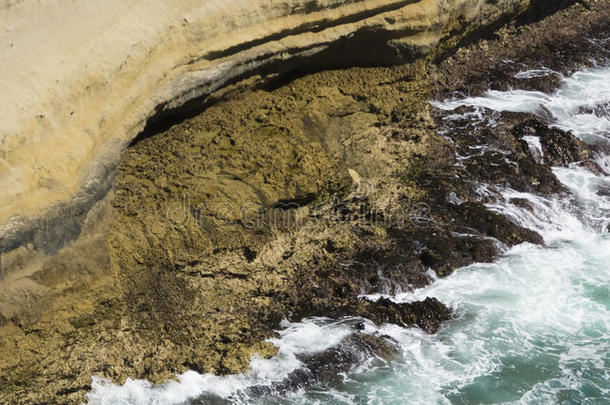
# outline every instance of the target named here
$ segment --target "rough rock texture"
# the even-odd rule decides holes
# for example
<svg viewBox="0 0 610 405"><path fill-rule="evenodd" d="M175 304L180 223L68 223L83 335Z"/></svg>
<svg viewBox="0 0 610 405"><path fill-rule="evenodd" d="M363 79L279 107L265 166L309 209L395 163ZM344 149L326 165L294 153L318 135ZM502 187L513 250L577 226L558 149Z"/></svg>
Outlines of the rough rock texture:
<svg viewBox="0 0 610 405"><path fill-rule="evenodd" d="M0 402L38 401L75 402L82 400L94 374L121 381L130 376L160 382L185 369L226 373L245 370L252 354L273 355L275 348L266 341L283 317L295 321L307 316L364 316L378 323L413 324L433 333L451 313L435 299L401 306L385 299L374 303L357 299L361 293L392 293L429 284L428 268L443 276L474 261L493 261L502 244L541 243L540 236L486 210L474 193L478 181L544 193L563 192L548 166L537 161L510 130L525 117L506 117L505 125L476 137L450 127L453 144L435 132L447 125L428 103L430 96L475 87L476 75L458 85L456 80L468 66L460 54L444 59L470 30L478 30L482 23L493 25L517 11L539 15L535 8L525 8L527 2L435 2L421 1L371 15L359 13L356 21L325 28L321 21L308 27L309 33L288 31L260 43L246 41L247 49L224 47L239 56L261 47L273 50L299 38L324 38L349 26L374 28L349 40L375 39L376 45L403 38L388 49L409 49L408 60L421 53L430 57L399 66L357 67L314 73L291 80L275 76L228 87L203 104L205 111L168 127L157 121L158 133L147 132L132 143L122 157L111 192L87 211L85 202L73 216L86 220L70 224L80 237L69 245L37 249L60 237L55 230L66 226L66 220L45 222L45 234L33 231L9 240L31 243L3 253L0 297ZM114 133L121 147L130 140L156 107L169 108L206 93L205 74L188 86L175 81L181 68L167 70L167 79L152 80L153 65L142 64L142 93L125 86L123 103L136 91L132 107L109 111L106 120L132 128ZM538 35L564 19L588 21L591 14L602 15L609 3L599 1L591 12L579 5L544 21L522 34L499 31L507 52L525 41L546 50L554 44ZM375 2L351 2L335 7L314 2L304 9L265 8L237 13L238 1L231 15L243 24L268 12L297 14L305 19L320 13L338 13ZM339 40L323 58L340 55L336 64L374 64L364 47L361 60L344 59L360 53ZM497 147L465 167L456 165L455 153L484 143ZM565 163L584 152L577 143L550 144ZM476 44L464 49L482 72L486 53ZM293 59L306 69L318 70L322 59ZM499 149L516 164L497 166ZM220 38L225 42L241 31L238 25ZM268 65L271 72L291 68L290 63ZM201 73L210 61L203 59L191 63ZM500 56L492 42L488 67ZM173 30L187 30L193 19L188 18ZM168 90L153 103L149 97L161 88ZM269 57L290 60L292 52ZM201 46L202 37L193 37L193 47ZM274 28L260 20L262 32ZM214 61L230 57L215 52ZM257 30L245 24L244 35ZM88 151L91 161L103 155ZM96 124L97 135L109 133ZM590 24L590 34L601 26ZM378 57L396 55L386 50ZM385 65L397 62L374 59Z"/></svg>
<svg viewBox="0 0 610 405"><path fill-rule="evenodd" d="M560 79L558 73L568 74L584 66L603 65L609 59L610 10L604 0L580 1L577 7L583 11L577 18L571 10L559 12L542 24L520 25L510 25L479 41L472 46L460 48L452 58L445 59L433 67L431 72L435 86L435 98L443 99L451 96L455 92L470 96L478 96L487 90L507 90L511 88L549 92L555 89ZM552 73L542 77L527 78L519 77L517 73L527 69L546 69Z"/></svg>
<svg viewBox="0 0 610 405"><path fill-rule="evenodd" d="M0 95L3 107L0 111L0 181L3 191L0 197L0 253L28 242L48 252L53 252L79 231L86 212L109 188L111 177L122 150L143 128L147 120L156 114L183 106L191 100L199 100L229 84L251 78L247 84L294 69L316 69L334 66L397 64L434 51L442 39L456 43L466 34L522 13L531 5L529 0L501 0L490 2L483 0L277 0L197 1L141 0L126 2L117 0L96 4L86 0L25 0L3 2L0 6L0 22L3 30L0 46L5 57L0 60ZM542 7L547 11L555 5Z"/></svg>
<svg viewBox="0 0 610 405"><path fill-rule="evenodd" d="M602 173L603 169L591 159L593 158L591 148L572 134L555 128L550 128L538 119L529 119L515 126L512 131L513 135L520 139L525 135L535 136L539 137L541 143L543 158L544 162L552 166L568 166L573 163L577 163L583 165L596 174Z"/></svg>

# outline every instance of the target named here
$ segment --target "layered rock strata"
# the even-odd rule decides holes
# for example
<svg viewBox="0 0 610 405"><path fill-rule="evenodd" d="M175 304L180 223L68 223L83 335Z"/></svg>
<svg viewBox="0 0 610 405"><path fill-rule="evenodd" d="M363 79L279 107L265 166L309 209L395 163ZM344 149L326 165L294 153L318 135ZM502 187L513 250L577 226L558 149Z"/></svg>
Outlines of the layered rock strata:
<svg viewBox="0 0 610 405"><path fill-rule="evenodd" d="M490 27L527 11L550 10L555 7L524 0L503 0L491 2L480 0L386 0L204 1L173 1L141 0L127 3L115 0L97 6L87 1L53 1L27 0L4 2L0 7L0 18L4 32L0 39L0 47L7 56L0 61L0 91L3 107L0 111L0 180L3 190L0 200L0 252L6 252L29 242L50 254L78 235L86 212L108 191L116 165L124 149L146 125L170 111L199 106L209 95L234 83L251 86L255 82L297 69L321 69L340 66L398 64L435 51L442 40L455 44L465 35Z"/></svg>

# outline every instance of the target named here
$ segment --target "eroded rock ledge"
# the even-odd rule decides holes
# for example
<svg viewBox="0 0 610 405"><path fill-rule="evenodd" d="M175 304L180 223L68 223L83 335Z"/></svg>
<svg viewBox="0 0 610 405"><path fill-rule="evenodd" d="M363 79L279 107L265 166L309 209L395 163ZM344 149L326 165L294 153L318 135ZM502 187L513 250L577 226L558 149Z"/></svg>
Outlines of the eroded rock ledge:
<svg viewBox="0 0 610 405"><path fill-rule="evenodd" d="M519 15L549 12L570 1L547 3L541 1L513 0L486 1L482 0L355 0L231 1L183 2L142 0L126 3L116 0L98 6L83 0L76 2L28 0L4 3L0 9L0 19L6 33L0 37L0 47L7 56L0 63L1 122L0 179L3 189L0 199L0 253L28 243L51 254L79 233L86 213L109 189L116 164L124 148L144 127L148 120L155 120L169 112L197 106L211 94L238 82L248 86L296 69L311 70L343 66L400 64L422 56L441 52L440 43L449 49L467 35L496 25Z"/></svg>

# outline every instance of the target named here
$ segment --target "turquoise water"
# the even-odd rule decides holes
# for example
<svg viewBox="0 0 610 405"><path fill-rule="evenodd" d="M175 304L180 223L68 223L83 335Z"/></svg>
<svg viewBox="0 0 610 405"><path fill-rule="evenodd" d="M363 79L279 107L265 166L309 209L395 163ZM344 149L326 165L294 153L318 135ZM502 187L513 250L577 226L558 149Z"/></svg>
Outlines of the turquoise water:
<svg viewBox="0 0 610 405"><path fill-rule="evenodd" d="M284 323L276 342L281 351L272 359L253 359L251 373L223 378L188 371L176 380L154 388L148 381L130 380L121 387L95 377L89 399L91 403L116 404L186 403L197 398L204 403L212 398L223 398L225 403L306 404L610 404L610 213L610 193L598 193L604 189L610 190L610 177L595 175L581 168L554 168L557 177L573 192L574 197L552 200L510 190L501 190L497 196L499 202L489 207L510 216L515 222L542 233L547 244L543 247L526 244L513 248L494 264L472 265L421 290L392 297L396 301L406 302L432 296L451 306L459 317L445 324L438 334L431 336L417 330L388 325L379 327L367 322L366 332L393 338L401 355L391 361L372 358L349 374L339 375L334 381L286 395L255 398L248 396L248 386L272 384L302 366L297 357L299 353L316 353L335 345L355 331L352 320L309 319L297 324ZM610 68L582 71L566 79L556 94L520 91L492 92L481 98L435 103L436 107L448 110L463 106L479 109L541 112L557 126L571 130L588 142L606 141L610 136L610 115L598 107L610 101ZM535 209L531 213L508 203L512 197L527 198ZM596 160L608 170L610 158L601 154Z"/></svg>
<svg viewBox="0 0 610 405"><path fill-rule="evenodd" d="M403 353L400 359L389 364L368 368L348 376L342 384L331 387L319 387L291 398L294 403L367 403L371 404L490 403L529 403L604 404L610 401L610 274L610 236L582 235L580 240L556 240L546 248L522 246L511 251L496 264L471 266L449 278L438 282L418 295L434 296L453 305L461 314L459 319L448 324L435 336L426 336L416 331L387 326L382 331L398 340Z"/></svg>

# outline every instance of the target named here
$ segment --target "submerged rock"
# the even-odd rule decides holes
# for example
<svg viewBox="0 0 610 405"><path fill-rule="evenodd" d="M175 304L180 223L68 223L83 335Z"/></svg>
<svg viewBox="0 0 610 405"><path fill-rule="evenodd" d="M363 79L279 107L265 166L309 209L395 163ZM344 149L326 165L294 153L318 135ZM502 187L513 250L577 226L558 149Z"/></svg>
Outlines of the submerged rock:
<svg viewBox="0 0 610 405"><path fill-rule="evenodd" d="M478 230L484 234L500 240L509 246L514 246L521 243L527 242L535 244L543 244L544 240L537 232L522 227L514 223L504 216L490 211L483 205L479 203L467 203L460 205L458 210L461 214L459 218L463 223L464 226L468 225Z"/></svg>
<svg viewBox="0 0 610 405"><path fill-rule="evenodd" d="M451 313L446 306L434 298L427 298L423 301L419 301L411 303L396 303L386 298L381 298L376 301L362 301L356 310L358 315L369 319L378 324L390 323L408 327L416 325L428 333L436 333L442 322L451 319Z"/></svg>

